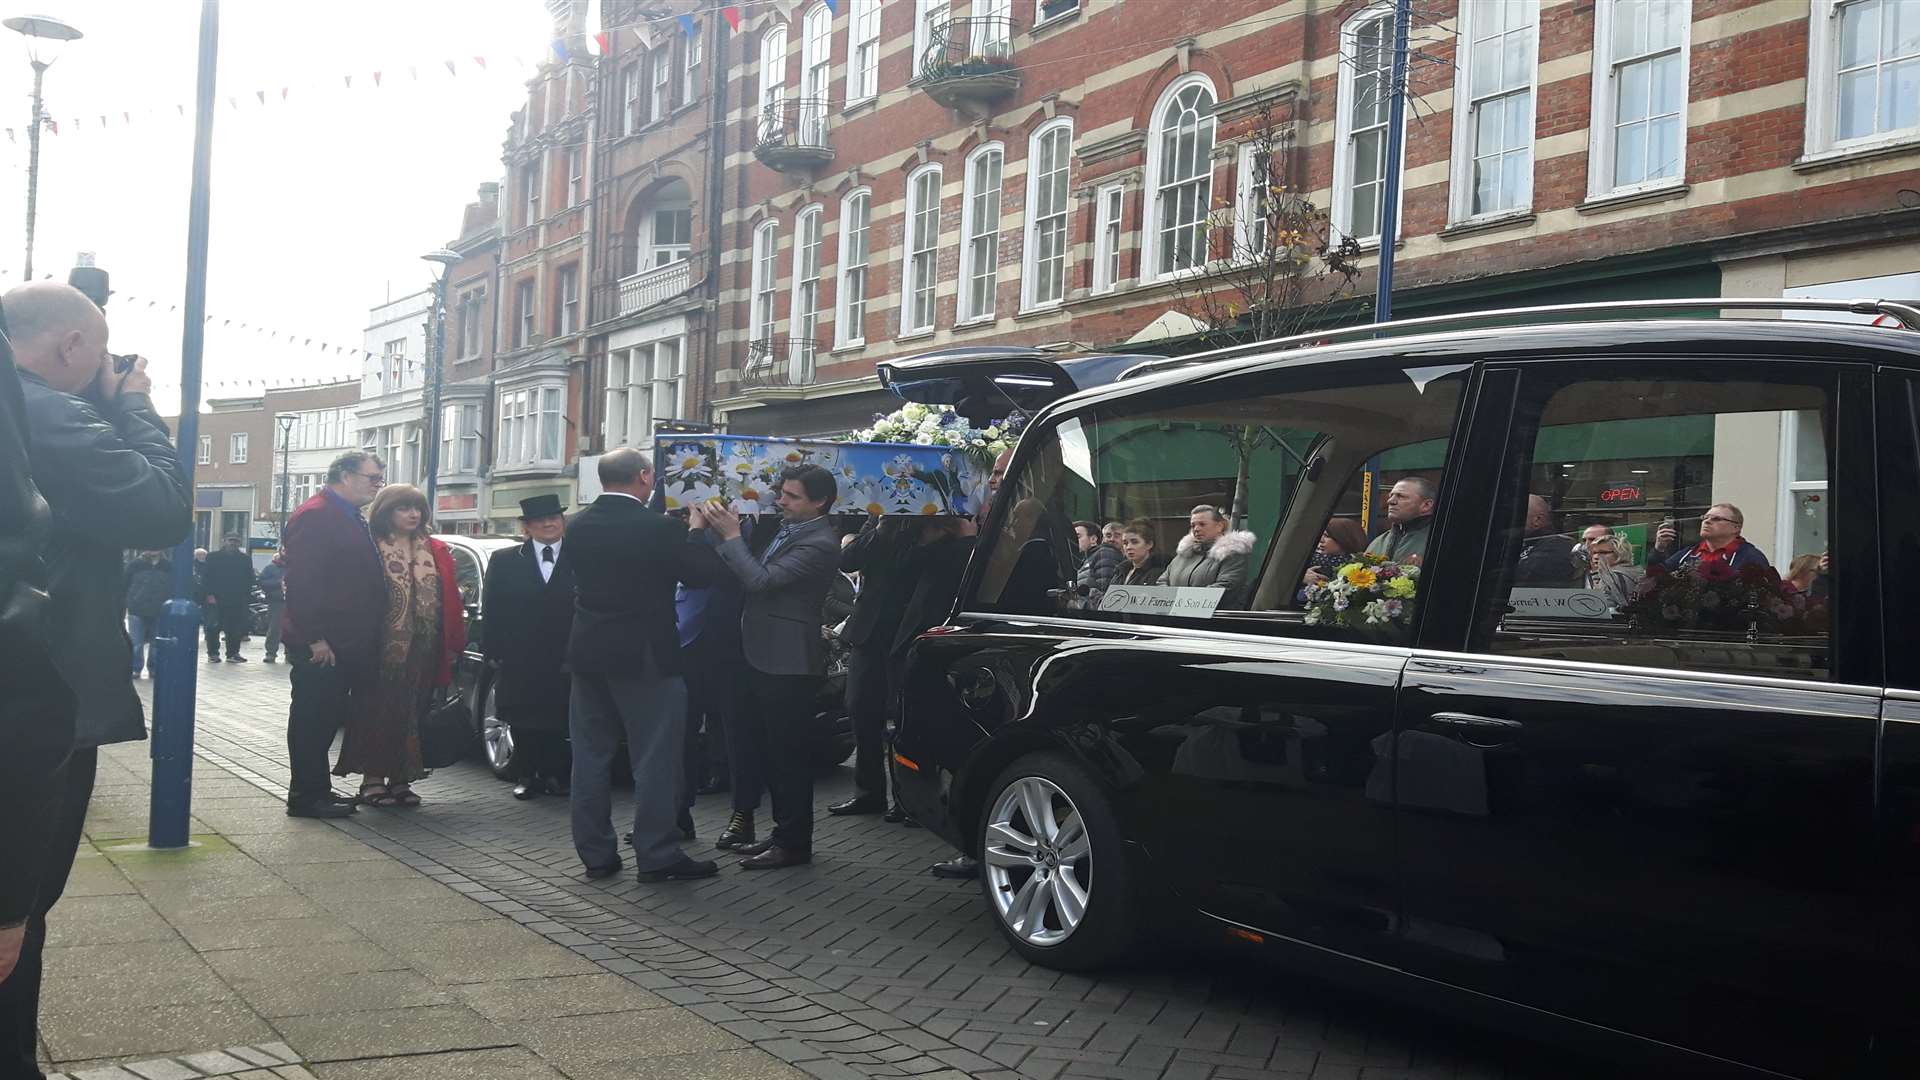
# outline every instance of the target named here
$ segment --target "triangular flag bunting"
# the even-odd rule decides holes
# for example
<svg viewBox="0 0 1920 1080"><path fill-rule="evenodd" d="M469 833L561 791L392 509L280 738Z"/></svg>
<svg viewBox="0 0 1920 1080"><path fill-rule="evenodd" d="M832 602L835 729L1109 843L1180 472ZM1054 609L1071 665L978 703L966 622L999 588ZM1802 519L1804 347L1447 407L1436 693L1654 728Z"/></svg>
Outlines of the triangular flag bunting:
<svg viewBox="0 0 1920 1080"><path fill-rule="evenodd" d="M280 91L280 96L283 102L286 100L289 93L290 87L283 86Z"/></svg>
<svg viewBox="0 0 1920 1080"><path fill-rule="evenodd" d="M682 14L677 17L680 26L688 37L693 37L697 35L697 28L695 23L690 15ZM829 4L831 7L831 0L829 0Z"/></svg>
<svg viewBox="0 0 1920 1080"><path fill-rule="evenodd" d="M837 17L838 13L837 0L823 0L824 4L830 12Z"/></svg>
<svg viewBox="0 0 1920 1080"><path fill-rule="evenodd" d="M597 55L603 56L610 55L612 31L603 31L593 35L592 39L597 47Z"/></svg>
<svg viewBox="0 0 1920 1080"><path fill-rule="evenodd" d="M53 134L57 136L59 133L58 122L48 117L47 121L47 125Z"/></svg>
<svg viewBox="0 0 1920 1080"><path fill-rule="evenodd" d="M345 89L351 90L353 76L351 75L344 75Z"/></svg>
<svg viewBox="0 0 1920 1080"><path fill-rule="evenodd" d="M373 79L377 87L381 85L383 72L379 71L375 71L373 74Z"/></svg>
<svg viewBox="0 0 1920 1080"><path fill-rule="evenodd" d="M410 76L414 81L418 81L418 74L417 67L409 64L408 69Z"/></svg>
<svg viewBox="0 0 1920 1080"><path fill-rule="evenodd" d="M560 62L565 63L570 59L570 54L565 42L563 39L557 39L552 42L552 50Z"/></svg>
<svg viewBox="0 0 1920 1080"><path fill-rule="evenodd" d="M739 7L728 5L721 8L721 14L730 26L733 32L738 33L741 28L741 13Z"/></svg>
<svg viewBox="0 0 1920 1080"><path fill-rule="evenodd" d="M454 61L450 59L443 62L449 72L450 76L457 76L457 73Z"/></svg>
<svg viewBox="0 0 1920 1080"><path fill-rule="evenodd" d="M266 99L266 90L257 90L256 95L260 103L264 106Z"/></svg>
<svg viewBox="0 0 1920 1080"><path fill-rule="evenodd" d="M485 58L481 56L473 56L473 60L476 66L484 70L486 69L487 65Z"/></svg>

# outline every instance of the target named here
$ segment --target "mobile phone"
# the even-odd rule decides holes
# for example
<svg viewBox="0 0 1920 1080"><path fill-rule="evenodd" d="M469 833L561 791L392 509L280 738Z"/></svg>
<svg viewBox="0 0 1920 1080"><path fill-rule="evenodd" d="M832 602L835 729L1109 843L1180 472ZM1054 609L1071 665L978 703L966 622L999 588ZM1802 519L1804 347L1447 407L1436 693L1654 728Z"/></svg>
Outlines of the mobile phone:
<svg viewBox="0 0 1920 1080"><path fill-rule="evenodd" d="M136 354L110 354L114 375L124 375L132 370L138 358Z"/></svg>

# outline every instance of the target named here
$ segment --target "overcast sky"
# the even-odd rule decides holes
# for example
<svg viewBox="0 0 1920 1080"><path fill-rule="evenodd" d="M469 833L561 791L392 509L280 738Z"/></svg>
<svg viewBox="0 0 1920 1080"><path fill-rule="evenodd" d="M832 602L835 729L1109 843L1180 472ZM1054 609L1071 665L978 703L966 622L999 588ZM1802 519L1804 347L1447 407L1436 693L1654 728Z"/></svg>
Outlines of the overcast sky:
<svg viewBox="0 0 1920 1080"><path fill-rule="evenodd" d="M242 381L359 376L358 359L319 348L318 341L359 349L370 306L431 284L433 268L418 256L452 240L480 182L498 179L509 115L524 99L524 80L549 47L549 23L542 0L227 0L222 5L213 159L205 396L257 394ZM34 273L63 279L79 251L95 252L116 293L108 308L114 349L150 357L162 411L177 410L182 321L185 262L198 24L198 0L26 0L0 14L53 14L87 35L63 47L45 80L45 103L61 132L43 132ZM0 199L0 287L18 284L22 269L31 77L24 38L0 28L0 129ZM292 346L238 326L243 322L296 337Z"/></svg>

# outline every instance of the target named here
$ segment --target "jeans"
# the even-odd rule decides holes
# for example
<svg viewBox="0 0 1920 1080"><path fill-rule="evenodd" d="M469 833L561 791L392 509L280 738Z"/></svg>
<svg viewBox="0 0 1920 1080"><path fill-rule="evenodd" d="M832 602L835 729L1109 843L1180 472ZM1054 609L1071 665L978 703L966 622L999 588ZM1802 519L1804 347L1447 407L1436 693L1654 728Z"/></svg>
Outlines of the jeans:
<svg viewBox="0 0 1920 1080"><path fill-rule="evenodd" d="M41 992L43 951L47 934L47 915L61 897L73 867L95 781L98 751L94 747L75 750L63 768L56 788L60 805L38 867L39 895L33 915L29 916L19 959L11 976L0 987L0 1078L41 1078L35 1059L36 1026Z"/></svg>
<svg viewBox="0 0 1920 1080"><path fill-rule="evenodd" d="M747 734L754 745L772 807L774 843L790 852L811 854L814 780L810 735L814 720L814 702L822 678L811 675L774 675L744 668L742 700L731 735Z"/></svg>
<svg viewBox="0 0 1920 1080"><path fill-rule="evenodd" d="M618 866L620 847L611 823L611 785L614 759L624 733L634 781L633 848L639 871L661 870L686 858L680 847L681 834L676 823L683 773L686 690L680 675L662 676L651 668L637 676L574 673L570 709L572 757L571 831L577 854L589 870Z"/></svg>
<svg viewBox="0 0 1920 1080"><path fill-rule="evenodd" d="M289 785L288 802L289 806L328 796L332 790L327 756L336 734L350 710L358 704L364 707L367 694L342 667L315 665L308 646L288 644L287 653L291 682L291 700L288 722L288 753L292 777Z"/></svg>
<svg viewBox="0 0 1920 1080"><path fill-rule="evenodd" d="M127 618L127 630L131 646L132 665L131 674L137 678L146 667L146 655L148 646L159 621L158 617L149 618L128 613Z"/></svg>
<svg viewBox="0 0 1920 1080"><path fill-rule="evenodd" d="M268 603L267 618L267 627L264 640L265 655L270 660L277 657L281 646L281 613L284 601L270 599Z"/></svg>

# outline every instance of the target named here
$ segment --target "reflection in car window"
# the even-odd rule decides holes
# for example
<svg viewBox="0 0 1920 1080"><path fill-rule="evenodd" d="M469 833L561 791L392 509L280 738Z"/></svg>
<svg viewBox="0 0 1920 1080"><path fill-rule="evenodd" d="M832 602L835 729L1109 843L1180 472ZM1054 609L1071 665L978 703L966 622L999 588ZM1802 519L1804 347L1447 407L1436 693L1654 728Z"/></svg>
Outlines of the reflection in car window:
<svg viewBox="0 0 1920 1080"><path fill-rule="evenodd" d="M470 606L479 603L480 581L480 574L478 565L473 555L462 547L449 545L454 568L456 584L461 594L463 604Z"/></svg>
<svg viewBox="0 0 1920 1080"><path fill-rule="evenodd" d="M1344 378L1330 371L1289 372L1284 393L1274 377L1142 397L1082 413L1028 436L1035 445L1000 495L1013 501L989 550L974 606L985 610L1121 621L1254 620L1295 633L1345 631L1391 635L1407 626L1465 372L1369 372ZM1350 544L1334 557L1322 538L1336 531ZM1075 521L1099 524L1101 540L1081 539ZM1099 573L1083 572L1092 560L1102 560Z"/></svg>
<svg viewBox="0 0 1920 1080"><path fill-rule="evenodd" d="M1830 401L1822 387L1809 385L1618 378L1573 383L1555 390L1543 403L1522 490L1506 492L1522 520L1509 528L1510 548L1492 650L1498 652L1639 665L1824 679L1830 668L1827 536L1833 507L1827 492Z"/></svg>

